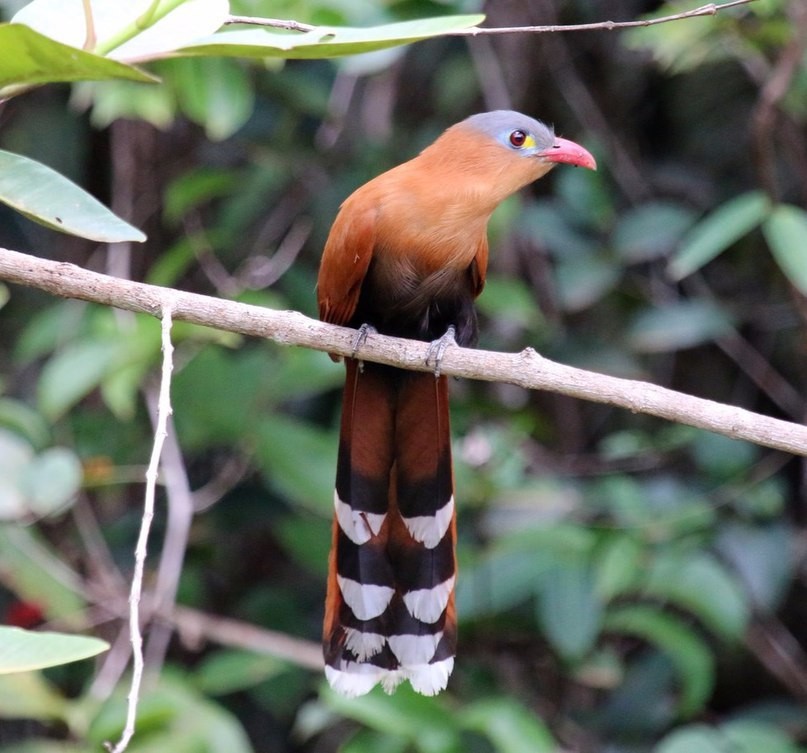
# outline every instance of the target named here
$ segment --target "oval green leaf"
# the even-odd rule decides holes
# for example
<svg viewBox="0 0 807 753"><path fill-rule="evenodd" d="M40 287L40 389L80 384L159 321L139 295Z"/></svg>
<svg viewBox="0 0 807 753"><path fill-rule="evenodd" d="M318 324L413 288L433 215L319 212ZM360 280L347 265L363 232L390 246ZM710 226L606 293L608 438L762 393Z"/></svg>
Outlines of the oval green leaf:
<svg viewBox="0 0 807 753"><path fill-rule="evenodd" d="M669 602L686 610L701 620L703 624L725 640L740 641L750 617L750 609L742 590L737 582L717 559L706 553L670 554L666 556L658 556L651 566L641 591L642 595L655 598L663 602Z"/></svg>
<svg viewBox="0 0 807 753"><path fill-rule="evenodd" d="M54 421L59 418L77 402L98 386L102 379L112 371L121 350L116 344L106 340L87 340L74 341L54 355L45 366L37 387L39 408L47 418Z"/></svg>
<svg viewBox="0 0 807 753"><path fill-rule="evenodd" d="M0 149L0 201L18 211L37 223L58 231L102 242L143 241L147 238L142 232L118 217L88 193L54 170L34 160Z"/></svg>
<svg viewBox="0 0 807 753"><path fill-rule="evenodd" d="M775 207L763 225L763 232L772 253L779 267L791 283L803 294L807 294L807 212L802 208L791 205L782 204Z"/></svg>
<svg viewBox="0 0 807 753"><path fill-rule="evenodd" d="M729 333L731 329L731 319L727 312L707 300L685 300L642 311L634 318L628 332L628 343L634 351L646 353L667 352L696 346Z"/></svg>
<svg viewBox="0 0 807 753"><path fill-rule="evenodd" d="M677 729L663 739L655 749L653 753L725 753L726 747L726 742L716 730L701 724L697 724Z"/></svg>
<svg viewBox="0 0 807 753"><path fill-rule="evenodd" d="M229 0L165 0L150 7L148 2L117 3L100 0L90 0L88 4L91 11L96 39L94 51L97 55L106 55L118 59L142 59L148 55L153 57L172 51L177 47L213 33L221 27L229 13ZM32 0L18 11L12 20L24 24L61 43L80 49L86 47L85 0Z"/></svg>
<svg viewBox="0 0 807 753"><path fill-rule="evenodd" d="M617 220L612 239L614 249L620 259L628 263L637 263L664 257L676 247L686 231L690 229L694 220L692 210L680 204L666 201L652 201L627 211Z"/></svg>
<svg viewBox="0 0 807 753"><path fill-rule="evenodd" d="M56 619L73 629L80 624L87 605L80 593L80 584L77 577L64 565L56 551L33 526L24 527L14 524L0 525L0 569L4 574L4 586L14 593L21 600L31 602L39 606L48 620Z"/></svg>
<svg viewBox="0 0 807 753"><path fill-rule="evenodd" d="M73 501L80 488L83 476L81 464L74 452L64 447L53 447L44 451L33 459L23 470L20 483L26 497L28 509L38 516L48 516L62 511Z"/></svg>
<svg viewBox="0 0 807 753"><path fill-rule="evenodd" d="M484 14L444 16L362 28L346 27L317 27L302 33L249 28L219 32L192 44L179 48L177 55L209 55L265 58L272 57L291 59L304 59L327 58L352 55L390 48L448 34L475 26L484 21Z"/></svg>
<svg viewBox="0 0 807 753"><path fill-rule="evenodd" d="M553 753L558 750L558 746L548 728L538 716L511 698L501 697L476 701L462 710L458 716L461 726L483 734L493 743L494 749L500 753Z"/></svg>
<svg viewBox="0 0 807 753"><path fill-rule="evenodd" d="M0 674L30 671L64 664L94 656L108 649L109 644L97 638L50 632L35 632L7 626L0 626Z"/></svg>
<svg viewBox="0 0 807 753"><path fill-rule="evenodd" d="M603 609L601 600L596 588L596 582L590 566L582 559L575 558L568 561L559 561L536 578L538 600L536 616L543 631L554 649L566 660L578 661L592 648L600 631Z"/></svg>
<svg viewBox="0 0 807 753"><path fill-rule="evenodd" d="M679 710L682 715L690 715L702 708L712 691L715 671L712 655L708 647L695 631L682 623L679 619L656 608L641 605L616 608L608 613L604 621L606 630L641 638L657 648L667 656L676 668L682 686Z"/></svg>
<svg viewBox="0 0 807 753"><path fill-rule="evenodd" d="M766 195L760 191L750 191L726 202L695 225L685 237L681 246L672 258L667 271L674 280L679 280L698 270L756 227L764 220L770 210L770 202Z"/></svg>
<svg viewBox="0 0 807 753"><path fill-rule="evenodd" d="M26 25L14 23L0 25L0 50L4 51L0 58L0 100L23 89L48 83L91 80L124 79L148 83L158 82L157 78L135 67L99 56L61 43L43 35Z"/></svg>

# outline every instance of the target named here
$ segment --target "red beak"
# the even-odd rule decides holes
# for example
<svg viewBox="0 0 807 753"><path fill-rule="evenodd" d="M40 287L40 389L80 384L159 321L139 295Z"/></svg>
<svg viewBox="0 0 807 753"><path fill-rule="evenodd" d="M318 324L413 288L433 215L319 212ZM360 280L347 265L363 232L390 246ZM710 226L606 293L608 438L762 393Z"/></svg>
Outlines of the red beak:
<svg viewBox="0 0 807 753"><path fill-rule="evenodd" d="M595 170L597 169L596 162L593 156L583 147L572 141L556 137L553 146L542 152L538 153L538 156L549 162L568 164Z"/></svg>

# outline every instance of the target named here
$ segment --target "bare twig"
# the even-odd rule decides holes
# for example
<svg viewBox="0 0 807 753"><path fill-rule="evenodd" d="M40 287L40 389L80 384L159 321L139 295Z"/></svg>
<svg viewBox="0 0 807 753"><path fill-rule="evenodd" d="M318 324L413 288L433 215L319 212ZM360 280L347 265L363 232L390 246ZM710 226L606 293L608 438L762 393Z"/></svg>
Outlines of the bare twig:
<svg viewBox="0 0 807 753"><path fill-rule="evenodd" d="M251 467L248 456L241 453L237 453L226 459L212 479L203 486L194 490L192 499L194 512L198 514L207 510L218 502L243 479Z"/></svg>
<svg viewBox="0 0 807 753"><path fill-rule="evenodd" d="M745 645L771 675L777 678L788 690L792 695L803 702L807 701L807 656L796 638L784 624L774 617L757 617L751 623L744 638Z"/></svg>
<svg viewBox="0 0 807 753"><path fill-rule="evenodd" d="M225 25L241 24L262 26L300 32L304 33L312 31L319 27L291 20L277 19L249 16L241 16L231 15L224 21Z"/></svg>
<svg viewBox="0 0 807 753"><path fill-rule="evenodd" d="M775 164L775 153L772 143L772 132L778 111L778 105L787 93L807 50L807 5L795 2L790 9L791 21L794 32L788 44L784 46L773 70L769 72L762 86L752 117L752 130L760 179L768 194L774 198L778 198Z"/></svg>
<svg viewBox="0 0 807 753"><path fill-rule="evenodd" d="M146 490L140 531L135 551L135 566L132 578L129 602L129 628L133 659L133 669L128 702L126 723L119 742L113 747L110 742L106 744L107 749L115 753L123 753L134 735L140 688L142 682L144 665L142 636L140 626L140 601L142 594L144 572L149 534L154 513L157 479L163 445L167 434L167 421L171 412L170 395L171 374L173 369L173 348L171 340L172 314L169 295L160 306L163 356L156 425L151 457L146 473Z"/></svg>
<svg viewBox="0 0 807 753"><path fill-rule="evenodd" d="M90 51L93 50L97 41L92 9L90 0L82 0L83 9L85 21L85 41L82 49Z"/></svg>
<svg viewBox="0 0 807 753"><path fill-rule="evenodd" d="M650 19L617 22L609 20L598 22L581 24L498 27L474 27L448 32L449 36L472 36L510 34L571 32L601 30L610 31L621 29L652 26L685 19L714 15L723 10L734 7L746 5L757 0L731 0L724 3L710 3L688 11ZM230 16L224 24L241 24L262 26L306 33L318 30L323 30L331 27L320 27L290 20L245 16Z"/></svg>
<svg viewBox="0 0 807 753"><path fill-rule="evenodd" d="M170 611L175 601L183 566L194 509L194 501L173 421L170 414L165 422L166 435L161 466L167 504L167 514L166 529L153 594L153 610L158 613ZM163 663L172 632L171 625L158 620L152 622L145 654L146 673L149 679L157 677ZM160 392L152 385L146 389L146 400L153 426L156 433L162 418L160 407Z"/></svg>
<svg viewBox="0 0 807 753"><path fill-rule="evenodd" d="M309 669L321 670L323 666L322 650L318 643L294 637L278 632L257 627L248 623L212 615L182 606L176 606L170 614L165 615L176 627L182 636L190 642L197 643L202 639L214 641L223 645L242 648L260 653L269 654Z"/></svg>
<svg viewBox="0 0 807 753"><path fill-rule="evenodd" d="M558 364L542 357L529 347L518 355L455 347L450 347L441 361L441 372L453 376L513 384L529 389L542 389L651 415L807 457L807 426L760 415L747 410L695 397L648 383L618 378ZM63 297L71 297L158 316L169 302L175 319L247 335L271 339L281 344L302 346L346 356L354 352L355 330L319 322L296 312L273 310L114 278L88 271L71 264L51 261L0 248L0 279L35 287ZM365 360L421 371L431 371L426 361L429 343L375 335L362 346L361 357Z"/></svg>

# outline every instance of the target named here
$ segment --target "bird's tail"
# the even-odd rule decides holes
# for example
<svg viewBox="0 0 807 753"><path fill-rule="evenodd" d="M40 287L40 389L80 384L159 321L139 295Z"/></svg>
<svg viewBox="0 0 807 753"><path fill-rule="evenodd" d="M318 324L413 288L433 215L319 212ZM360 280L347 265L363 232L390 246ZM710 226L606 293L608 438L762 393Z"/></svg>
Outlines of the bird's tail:
<svg viewBox="0 0 807 753"><path fill-rule="evenodd" d="M347 696L363 695L379 682L388 693L407 679L416 691L430 696L444 689L452 670L456 641L456 619L454 601L456 531L450 441L447 379L427 373L414 373L348 359L334 501L335 513L323 636L326 675L333 689Z"/></svg>

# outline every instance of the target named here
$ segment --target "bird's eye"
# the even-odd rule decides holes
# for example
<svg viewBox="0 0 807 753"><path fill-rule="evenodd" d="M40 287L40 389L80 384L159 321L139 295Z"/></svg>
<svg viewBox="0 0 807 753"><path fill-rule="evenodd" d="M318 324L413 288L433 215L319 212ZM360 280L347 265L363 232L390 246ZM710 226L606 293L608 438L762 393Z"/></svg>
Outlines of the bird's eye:
<svg viewBox="0 0 807 753"><path fill-rule="evenodd" d="M512 146L517 148L521 148L525 143L527 139L527 134L523 131L518 129L511 132L509 136L509 141Z"/></svg>

